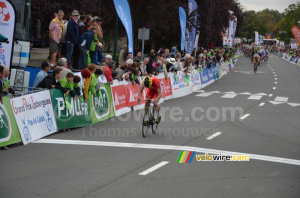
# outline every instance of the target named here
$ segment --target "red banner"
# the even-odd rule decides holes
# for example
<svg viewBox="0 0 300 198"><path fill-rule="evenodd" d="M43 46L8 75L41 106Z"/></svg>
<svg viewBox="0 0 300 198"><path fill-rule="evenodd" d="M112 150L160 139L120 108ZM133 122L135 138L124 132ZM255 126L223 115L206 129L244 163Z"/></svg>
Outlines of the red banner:
<svg viewBox="0 0 300 198"><path fill-rule="evenodd" d="M112 87L112 92L114 100L114 102L116 110L123 109L121 108L128 107L127 103L125 86L123 85L118 85L120 86L116 86Z"/></svg>
<svg viewBox="0 0 300 198"><path fill-rule="evenodd" d="M172 87L170 78L165 79L164 77L162 80L161 78L162 84L163 82L162 89L162 98L164 98L168 96L171 96L172 94Z"/></svg>
<svg viewBox="0 0 300 198"><path fill-rule="evenodd" d="M291 30L293 34L294 37L299 45L300 45L300 29L298 27L294 26L293 26Z"/></svg>
<svg viewBox="0 0 300 198"><path fill-rule="evenodd" d="M138 103L137 99L140 87L138 84L130 84L125 86L126 90L126 98L128 106L129 107L138 105Z"/></svg>

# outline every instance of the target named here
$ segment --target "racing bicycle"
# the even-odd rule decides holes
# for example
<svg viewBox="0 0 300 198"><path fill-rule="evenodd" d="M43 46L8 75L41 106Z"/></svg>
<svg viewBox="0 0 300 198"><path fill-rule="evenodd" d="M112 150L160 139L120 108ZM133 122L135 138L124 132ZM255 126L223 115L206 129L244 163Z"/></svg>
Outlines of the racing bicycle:
<svg viewBox="0 0 300 198"><path fill-rule="evenodd" d="M142 134L144 138L147 136L149 128L152 128L152 133L155 134L157 130L158 126L160 122L159 117L159 111L158 113L153 103L154 100L150 99L142 99L140 100L150 101L146 107L146 109L143 117L142 126Z"/></svg>

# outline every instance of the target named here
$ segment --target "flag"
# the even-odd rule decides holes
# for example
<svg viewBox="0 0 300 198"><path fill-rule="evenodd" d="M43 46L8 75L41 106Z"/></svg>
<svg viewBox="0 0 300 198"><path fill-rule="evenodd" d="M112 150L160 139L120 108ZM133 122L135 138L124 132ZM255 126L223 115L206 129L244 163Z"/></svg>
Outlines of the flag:
<svg viewBox="0 0 300 198"><path fill-rule="evenodd" d="M133 33L132 20L130 8L127 0L114 0L114 5L119 17L123 24L127 33L128 41L128 52L131 52L133 56Z"/></svg>
<svg viewBox="0 0 300 198"><path fill-rule="evenodd" d="M190 33L188 29L186 29L186 33L185 48L187 54L191 54L194 48L195 39L196 29L195 27L192 27L192 31ZM195 0L189 0L188 5L189 12L188 13L189 15L194 11L197 9L197 2L196 4ZM193 18L195 23L197 22L197 14L195 14L195 16ZM195 25L197 24L193 24Z"/></svg>
<svg viewBox="0 0 300 198"><path fill-rule="evenodd" d="M179 7L179 16L181 28L181 51L185 50L184 49L185 44L185 40L186 24L186 14L183 8L181 7Z"/></svg>

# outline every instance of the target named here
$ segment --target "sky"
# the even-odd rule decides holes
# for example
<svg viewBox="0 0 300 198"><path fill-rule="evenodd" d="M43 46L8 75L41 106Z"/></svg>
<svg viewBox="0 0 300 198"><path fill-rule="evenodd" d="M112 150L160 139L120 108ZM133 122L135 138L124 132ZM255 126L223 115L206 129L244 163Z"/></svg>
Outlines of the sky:
<svg viewBox="0 0 300 198"><path fill-rule="evenodd" d="M267 8L269 9L278 10L279 12L283 12L285 8L286 8L291 4L296 4L297 2L297 0L239 0L239 1L246 9L247 10L252 10L259 11L263 10Z"/></svg>

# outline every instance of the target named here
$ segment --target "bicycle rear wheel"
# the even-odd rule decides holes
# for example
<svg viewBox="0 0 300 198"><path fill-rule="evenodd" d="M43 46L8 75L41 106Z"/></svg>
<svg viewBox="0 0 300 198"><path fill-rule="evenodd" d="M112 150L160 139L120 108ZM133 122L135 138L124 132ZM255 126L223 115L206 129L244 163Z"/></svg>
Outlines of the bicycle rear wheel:
<svg viewBox="0 0 300 198"><path fill-rule="evenodd" d="M147 106L143 119L142 126L142 134L144 138L147 136L148 130L150 127L150 114L149 110L150 110L149 106Z"/></svg>
<svg viewBox="0 0 300 198"><path fill-rule="evenodd" d="M154 106L153 105L153 109L152 113L153 111L152 120L153 118L152 122L153 120L152 125L152 133L155 134L157 130L159 122L158 117L159 119L159 114L156 110Z"/></svg>

